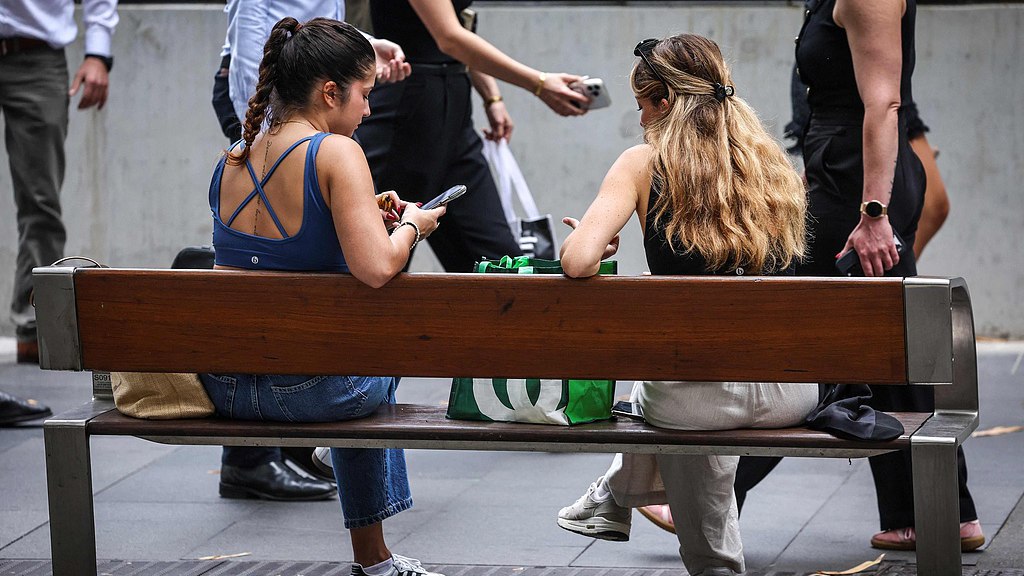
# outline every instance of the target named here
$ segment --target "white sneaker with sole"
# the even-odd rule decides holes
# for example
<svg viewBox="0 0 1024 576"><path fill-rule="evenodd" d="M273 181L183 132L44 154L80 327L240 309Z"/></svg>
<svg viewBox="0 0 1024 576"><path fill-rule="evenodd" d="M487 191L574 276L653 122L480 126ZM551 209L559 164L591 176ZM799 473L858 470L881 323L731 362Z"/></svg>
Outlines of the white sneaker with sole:
<svg viewBox="0 0 1024 576"><path fill-rule="evenodd" d="M591 484L587 492L572 505L561 509L558 514L557 524L564 529L579 534L599 539L614 541L628 541L631 524L631 517L632 509L619 506L612 497L602 502L597 501L592 497L601 479Z"/></svg>
<svg viewBox="0 0 1024 576"><path fill-rule="evenodd" d="M329 447L316 447L311 458L314 465L318 469L325 474L333 476L334 474L333 464Z"/></svg>
<svg viewBox="0 0 1024 576"><path fill-rule="evenodd" d="M419 560L406 557L396 554L392 554L393 563L390 569L384 576L445 576L442 574L427 571L421 564ZM361 564L353 563L351 571L351 576L368 576Z"/></svg>

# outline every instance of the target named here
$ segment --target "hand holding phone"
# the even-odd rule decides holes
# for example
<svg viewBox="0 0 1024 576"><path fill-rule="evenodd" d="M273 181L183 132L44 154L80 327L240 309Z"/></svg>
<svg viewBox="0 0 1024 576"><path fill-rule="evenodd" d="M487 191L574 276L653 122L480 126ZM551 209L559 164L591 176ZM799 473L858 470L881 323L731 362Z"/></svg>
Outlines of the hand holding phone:
<svg viewBox="0 0 1024 576"><path fill-rule="evenodd" d="M840 274L844 276L864 276L864 271L861 265L859 256L855 250L851 249L837 259L835 265ZM905 254L905 247L903 241L894 230L893 238L898 255L902 259Z"/></svg>
<svg viewBox="0 0 1024 576"><path fill-rule="evenodd" d="M450 202L464 195L467 191L467 187L461 184L453 186L441 194L420 206L420 209L424 210L428 210L447 205Z"/></svg>
<svg viewBox="0 0 1024 576"><path fill-rule="evenodd" d="M574 90L590 98L589 104L580 104L579 107L589 110L604 108L611 105L610 97L602 79L598 78L593 78L585 77L580 81L572 83L569 87Z"/></svg>

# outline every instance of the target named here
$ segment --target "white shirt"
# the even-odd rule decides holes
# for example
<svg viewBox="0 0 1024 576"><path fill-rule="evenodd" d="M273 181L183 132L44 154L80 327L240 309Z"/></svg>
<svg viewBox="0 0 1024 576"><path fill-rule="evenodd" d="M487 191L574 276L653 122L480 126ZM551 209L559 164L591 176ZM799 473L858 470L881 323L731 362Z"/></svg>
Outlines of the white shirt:
<svg viewBox="0 0 1024 576"><path fill-rule="evenodd" d="M225 51L230 47L231 61L229 72L229 92L237 117L244 122L249 100L255 92L258 79L259 64L262 60L264 46L274 25L284 17L290 16L302 23L316 17L324 17L344 21L345 11L343 0L228 0L225 11L228 15L228 27Z"/></svg>
<svg viewBox="0 0 1024 576"><path fill-rule="evenodd" d="M74 41L78 32L74 17L74 5L72 0L3 0L0 4L0 38L19 37L27 37L43 40L56 49L65 47ZM85 29L85 53L111 57L111 40L118 21L117 0L82 0Z"/></svg>

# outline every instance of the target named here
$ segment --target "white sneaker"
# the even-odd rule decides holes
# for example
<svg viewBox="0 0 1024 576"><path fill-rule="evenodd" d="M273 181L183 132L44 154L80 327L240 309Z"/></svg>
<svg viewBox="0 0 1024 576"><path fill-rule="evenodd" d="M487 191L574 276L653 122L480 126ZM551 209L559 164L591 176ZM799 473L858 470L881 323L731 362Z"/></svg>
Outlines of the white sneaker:
<svg viewBox="0 0 1024 576"><path fill-rule="evenodd" d="M562 528L575 533L599 539L615 541L628 541L631 524L631 515L632 509L620 506L610 497L601 503L594 500L593 494L603 477L596 482L592 483L586 493L572 505L559 510L557 523Z"/></svg>
<svg viewBox="0 0 1024 576"><path fill-rule="evenodd" d="M396 554L392 554L393 563L391 569L383 576L445 576L442 574L427 571L421 564L419 560L406 557ZM353 563L351 572L351 576L368 576L361 564Z"/></svg>
<svg viewBox="0 0 1024 576"><path fill-rule="evenodd" d="M333 464L329 447L316 447L312 456L312 463L323 473L333 476L334 474Z"/></svg>

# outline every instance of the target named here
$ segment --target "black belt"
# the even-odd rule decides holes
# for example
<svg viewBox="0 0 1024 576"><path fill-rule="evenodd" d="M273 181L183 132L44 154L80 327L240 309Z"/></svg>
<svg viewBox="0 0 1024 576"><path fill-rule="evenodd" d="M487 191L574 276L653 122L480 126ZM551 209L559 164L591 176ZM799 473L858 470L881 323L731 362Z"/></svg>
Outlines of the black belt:
<svg viewBox="0 0 1024 576"><path fill-rule="evenodd" d="M24 37L10 37L6 38L0 38L0 57L27 51L50 47L48 43L40 39Z"/></svg>
<svg viewBox="0 0 1024 576"><path fill-rule="evenodd" d="M410 62L413 74L444 75L450 75L465 74L468 68L463 64L458 62L444 63L420 63Z"/></svg>

